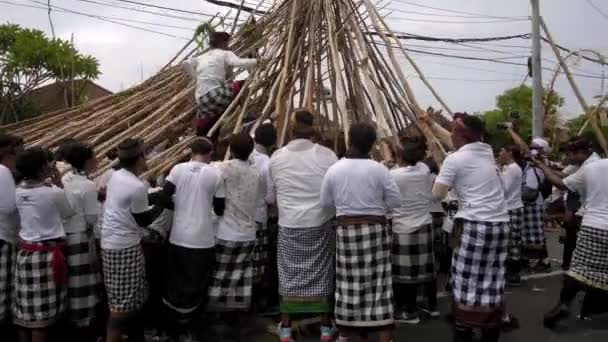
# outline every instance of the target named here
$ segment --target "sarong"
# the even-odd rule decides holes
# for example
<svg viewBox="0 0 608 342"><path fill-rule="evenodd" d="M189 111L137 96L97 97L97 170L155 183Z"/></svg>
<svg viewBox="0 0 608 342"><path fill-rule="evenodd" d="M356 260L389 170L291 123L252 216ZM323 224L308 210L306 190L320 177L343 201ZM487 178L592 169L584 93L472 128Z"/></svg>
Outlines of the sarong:
<svg viewBox="0 0 608 342"><path fill-rule="evenodd" d="M268 267L269 259L270 239L268 229L268 225L265 223L261 223L257 222L256 237L256 242L254 251L253 264L253 280L254 284L259 284L262 280Z"/></svg>
<svg viewBox="0 0 608 342"><path fill-rule="evenodd" d="M335 252L335 233L332 220L319 227L297 228L279 227L277 255L279 279L279 293L281 297L281 313L325 313L331 311L330 298L334 292Z"/></svg>
<svg viewBox="0 0 608 342"><path fill-rule="evenodd" d="M523 218L524 212L523 208L509 210L510 222L510 234L508 252L508 260L514 261L518 261L521 259L522 251L522 234Z"/></svg>
<svg viewBox="0 0 608 342"><path fill-rule="evenodd" d="M6 322L11 316L11 307L13 292L12 293L13 285L12 283L14 270L14 261L15 247L10 243L0 239L0 323Z"/></svg>
<svg viewBox="0 0 608 342"><path fill-rule="evenodd" d="M420 227L413 233L392 233L392 267L393 281L397 283L418 284L430 281L436 278L436 269L434 251L434 237L432 225L428 224Z"/></svg>
<svg viewBox="0 0 608 342"><path fill-rule="evenodd" d="M215 260L215 248L202 249L188 248L175 245L169 243L168 250L168 266L166 276L166 294L162 301L171 309L182 315L190 314L200 307L206 298L211 275L214 268Z"/></svg>
<svg viewBox="0 0 608 342"><path fill-rule="evenodd" d="M450 284L454 302L453 307L455 320L468 327L490 327L500 323L504 298L505 278L506 269L505 264L508 252L509 236L509 223L477 222L462 220L462 234L454 252L452 263Z"/></svg>
<svg viewBox="0 0 608 342"><path fill-rule="evenodd" d="M603 290L608 291L608 231L586 226L582 226L581 230L578 235L578 239L570 268L566 274L571 277L591 287Z"/></svg>
<svg viewBox="0 0 608 342"><path fill-rule="evenodd" d="M218 239L215 251L215 267L211 277L208 293L208 298L207 311L214 312L237 311L249 310L251 304L253 279L253 266L252 264L255 241L247 241L243 242L233 241L227 241Z"/></svg>
<svg viewBox="0 0 608 342"><path fill-rule="evenodd" d="M137 245L123 249L102 249L103 273L108 299L110 311L129 313L139 311L144 305L148 296L148 286L145 271L145 261L143 251L141 245Z"/></svg>
<svg viewBox="0 0 608 342"><path fill-rule="evenodd" d="M544 222L544 209L542 205L532 204L524 204L524 208L522 234L523 245L525 250L526 256L531 259L545 258L545 245Z"/></svg>
<svg viewBox="0 0 608 342"><path fill-rule="evenodd" d="M381 327L393 324L394 320L391 263L391 237L386 225L383 223L344 224L338 224L337 229L335 313L336 323L341 326L356 327Z"/></svg>
<svg viewBox="0 0 608 342"><path fill-rule="evenodd" d="M230 105L234 97L232 84L225 84L225 85L211 90L199 98L197 110L197 118L201 119L207 116L217 117L221 116Z"/></svg>
<svg viewBox="0 0 608 342"><path fill-rule="evenodd" d="M67 284L57 281L63 277L58 274L59 268L53 269L54 259L61 256L51 250L65 244L64 240L50 240L39 242L27 242L28 245L43 249L44 251L25 250L19 247L16 257L14 280L14 289L13 318L16 325L31 329L48 327L56 323L67 310ZM65 260L55 260L55 266L58 263L65 262Z"/></svg>
<svg viewBox="0 0 608 342"><path fill-rule="evenodd" d="M92 230L91 232L68 233L66 237L67 244L66 249L66 256L68 267L68 286L67 290L68 298L68 318L70 322L80 326L89 326L95 317L96 307L100 300L100 290L102 285L101 270Z"/></svg>

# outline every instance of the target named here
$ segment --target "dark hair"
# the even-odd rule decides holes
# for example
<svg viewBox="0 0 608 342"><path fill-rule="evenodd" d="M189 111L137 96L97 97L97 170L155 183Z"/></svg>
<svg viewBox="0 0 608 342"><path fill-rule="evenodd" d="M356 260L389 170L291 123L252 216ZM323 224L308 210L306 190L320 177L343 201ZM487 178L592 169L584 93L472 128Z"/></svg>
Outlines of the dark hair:
<svg viewBox="0 0 608 342"><path fill-rule="evenodd" d="M419 162L424 160L426 156L426 152L427 148L426 139L418 137L412 137L408 138L403 138L401 141L402 146L401 151L401 159L407 163L411 165L415 165Z"/></svg>
<svg viewBox="0 0 608 342"><path fill-rule="evenodd" d="M437 175L439 172L439 167L437 163L431 158L428 158L422 161L429 167L431 173Z"/></svg>
<svg viewBox="0 0 608 342"><path fill-rule="evenodd" d="M349 132L349 139L351 147L355 148L359 153L364 154L368 154L371 150L377 139L376 131L371 125L363 123L358 123L351 126Z"/></svg>
<svg viewBox="0 0 608 342"><path fill-rule="evenodd" d="M117 159L118 157L118 150L116 147L111 149L107 152L106 151L105 157L111 160Z"/></svg>
<svg viewBox="0 0 608 342"><path fill-rule="evenodd" d="M44 167L48 164L49 160L48 155L48 151L40 147L32 147L25 150L17 156L16 164L16 168L18 172L23 178L28 179L37 179Z"/></svg>
<svg viewBox="0 0 608 342"><path fill-rule="evenodd" d="M275 128L272 124L268 123L267 124L263 124L258 127L255 131L255 139L254 137L255 142L265 147L270 147L276 145L277 136L277 132Z"/></svg>
<svg viewBox="0 0 608 342"><path fill-rule="evenodd" d="M520 147L517 145L505 145L500 147L500 149L503 149L511 154L514 161L517 164L522 168L522 171L525 167L526 163L526 161L523 156Z"/></svg>
<svg viewBox="0 0 608 342"><path fill-rule="evenodd" d="M72 138L65 138L61 140L60 140L57 145L58 147L54 154L55 154L54 159L58 161L65 161L70 148L78 141Z"/></svg>
<svg viewBox="0 0 608 342"><path fill-rule="evenodd" d="M485 135L485 125L483 121L477 116L466 114L465 113L462 117L462 121L466 127L483 140Z"/></svg>
<svg viewBox="0 0 608 342"><path fill-rule="evenodd" d="M134 167L139 160L145 156L144 146L143 142L139 139L127 139L118 145L118 155L121 168L130 168Z"/></svg>
<svg viewBox="0 0 608 342"><path fill-rule="evenodd" d="M85 166L86 162L95 156L93 149L89 146L85 144L81 143L74 143L66 152L65 157L65 161L71 165L74 169L79 170L83 170Z"/></svg>
<svg viewBox="0 0 608 342"><path fill-rule="evenodd" d="M206 155L212 152L213 150L213 145L208 139L202 138L197 138L189 145L192 155Z"/></svg>
<svg viewBox="0 0 608 342"><path fill-rule="evenodd" d="M234 157L240 160L247 161L254 148L254 142L252 138L245 132L241 132L232 135L229 143L231 152Z"/></svg>
<svg viewBox="0 0 608 342"><path fill-rule="evenodd" d="M309 139L313 137L316 133L314 129L314 124L315 118L313 114L309 111L305 109L299 109L294 112L294 119L295 123L292 128L293 138L302 138Z"/></svg>
<svg viewBox="0 0 608 342"><path fill-rule="evenodd" d="M23 145L23 141L20 137L8 134L4 134L0 133L0 160L7 155L16 155L18 148Z"/></svg>
<svg viewBox="0 0 608 342"><path fill-rule="evenodd" d="M586 137L582 136L580 137L576 137L569 140L567 144L564 148L566 151L575 152L580 151L591 152L593 148L593 144L591 140Z"/></svg>
<svg viewBox="0 0 608 342"><path fill-rule="evenodd" d="M229 33L225 32L211 32L209 36L209 44L211 48L222 48L226 42L227 43L231 38L231 36Z"/></svg>

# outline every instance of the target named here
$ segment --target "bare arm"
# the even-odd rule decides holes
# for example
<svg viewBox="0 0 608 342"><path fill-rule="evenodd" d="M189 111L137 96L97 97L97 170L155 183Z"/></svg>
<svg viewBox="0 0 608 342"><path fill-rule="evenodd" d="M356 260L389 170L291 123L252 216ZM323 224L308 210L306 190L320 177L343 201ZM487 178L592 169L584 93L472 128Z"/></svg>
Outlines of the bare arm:
<svg viewBox="0 0 608 342"><path fill-rule="evenodd" d="M446 185L438 183L434 183L432 190L433 199L438 200L443 200L447 195L449 191L449 187Z"/></svg>
<svg viewBox="0 0 608 342"><path fill-rule="evenodd" d="M557 174L550 168L541 161L539 160L535 160L537 167L541 169L545 175L548 181L556 187L561 190L568 190L568 188L561 177Z"/></svg>
<svg viewBox="0 0 608 342"><path fill-rule="evenodd" d="M528 144L523 140L515 130L511 127L510 128L509 126L508 131L514 143L520 147L522 154L524 154L528 152L529 148Z"/></svg>

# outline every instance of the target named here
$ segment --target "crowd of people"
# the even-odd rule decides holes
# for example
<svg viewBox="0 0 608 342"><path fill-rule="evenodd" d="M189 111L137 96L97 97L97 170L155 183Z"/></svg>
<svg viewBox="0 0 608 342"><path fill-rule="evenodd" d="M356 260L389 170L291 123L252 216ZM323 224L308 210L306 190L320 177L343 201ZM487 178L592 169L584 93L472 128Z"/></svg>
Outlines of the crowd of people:
<svg viewBox="0 0 608 342"><path fill-rule="evenodd" d="M608 172L608 161L597 156L586 138L575 139L564 149L571 167L560 172L546 165L547 143L539 138L532 141L527 162L516 144L495 150L483 141L483 124L477 116L456 114L451 135L437 135L454 148L437 170L428 159L428 147L424 138L402 137L393 157L380 163L370 158L377 140L375 127L367 124L351 125L348 150L340 159L329 147L315 143L314 114L302 109L292 114L288 144L275 151L276 131L271 122L258 126L253 137L241 132L229 138L230 160L212 161L214 144L203 136L190 143L191 158L173 167L159 185L139 179L146 169L146 146L139 140L129 139L120 144L114 156L119 163L96 179L90 179L98 164L92 148L79 141L67 141L54 153L39 147L24 148L20 138L6 134L0 135L0 300L0 313L6 334L14 323L21 341L48 341L50 328L61 324L84 341L96 335L95 324L104 323L106 341L143 340L144 307L154 300L162 303L160 312L168 336L183 337L200 328L202 316L214 313L230 324L243 324L244 313L264 309L263 300L278 295L281 313L278 334L281 342L293 341L291 317L304 314L321 316L320 341L349 341L351 336L378 333L380 341L391 341L394 322L416 324L423 317L440 317L437 302L437 276L442 263L438 250L450 249L448 287L451 293L455 341L473 341L474 330L479 330L483 341L498 341L503 323L510 319L505 309L505 286L521 284L520 271L536 259L535 269L546 270L547 256L543 225L544 182L579 198L581 222L570 260L564 260L567 271L558 305L545 316L545 326L551 327L568 315L570 303L579 291L595 293L608 290L608 180L602 173ZM165 247L153 262L144 246L151 241ZM422 289L425 305L418 305L418 289ZM432 209L443 200L446 211ZM155 278L146 273L163 274Z"/></svg>

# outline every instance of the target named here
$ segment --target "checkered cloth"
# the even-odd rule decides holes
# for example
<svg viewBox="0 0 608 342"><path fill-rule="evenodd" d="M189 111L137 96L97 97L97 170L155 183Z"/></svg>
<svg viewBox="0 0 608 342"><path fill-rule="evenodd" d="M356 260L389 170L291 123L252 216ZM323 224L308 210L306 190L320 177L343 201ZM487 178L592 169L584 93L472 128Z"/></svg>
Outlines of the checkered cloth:
<svg viewBox="0 0 608 342"><path fill-rule="evenodd" d="M533 247L544 246L545 242L544 227L544 209L542 205L530 204L525 204L523 210L523 215L522 238L524 246L529 247Z"/></svg>
<svg viewBox="0 0 608 342"><path fill-rule="evenodd" d="M202 118L206 115L210 115L219 116L229 107L234 97L233 92L233 87L229 84L225 84L225 85L211 90L200 97L198 101L197 112L197 118Z"/></svg>
<svg viewBox="0 0 608 342"><path fill-rule="evenodd" d="M509 223L475 222L464 220L460 242L454 251L452 262L450 286L455 303L461 306L472 308L497 308L502 307L505 283L506 262L509 239Z"/></svg>
<svg viewBox="0 0 608 342"><path fill-rule="evenodd" d="M385 224L356 224L347 226L337 225L335 312L337 325L355 327L376 327L389 325L393 323L393 301L391 263L391 236Z"/></svg>
<svg viewBox="0 0 608 342"><path fill-rule="evenodd" d="M67 288L65 284L59 285L55 282L52 264L53 260L53 253L48 251L40 252L27 251L18 249L15 260L14 287L13 318L16 325L26 328L46 328L57 322L65 312L67 308ZM63 241L54 240L39 242L27 242L31 245L37 245L47 247L53 247L63 243Z"/></svg>
<svg viewBox="0 0 608 342"><path fill-rule="evenodd" d="M521 259L522 251L522 230L523 224L524 208L520 208L518 209L509 210L510 222L510 234L508 252L508 259L514 261L518 261Z"/></svg>
<svg viewBox="0 0 608 342"><path fill-rule="evenodd" d="M608 291L608 231L587 226L582 226L578 236L576 247L573 256L571 266L566 274L592 287Z"/></svg>
<svg viewBox="0 0 608 342"><path fill-rule="evenodd" d="M298 228L291 228L279 227L277 254L279 278L279 294L284 297L323 297L330 296L334 293L335 251L335 233L332 228L334 222L330 221L320 227Z"/></svg>
<svg viewBox="0 0 608 342"><path fill-rule="evenodd" d="M208 293L208 311L215 312L242 310L248 310L251 306L253 278L253 268L252 264L255 245L255 241L238 242L218 239L216 247L216 265L211 277Z"/></svg>
<svg viewBox="0 0 608 342"><path fill-rule="evenodd" d="M426 282L436 278L436 269L434 251L434 237L432 224L420 226L414 233L392 233L392 267L393 281L397 283L402 283L417 284Z"/></svg>
<svg viewBox="0 0 608 342"><path fill-rule="evenodd" d="M269 234L268 227L266 223L262 223L256 222L257 227L256 234L256 242L254 251L253 262L253 280L256 285L261 282L268 266L269 258L270 239Z"/></svg>
<svg viewBox="0 0 608 342"><path fill-rule="evenodd" d="M102 283L99 261L92 231L86 232L70 233L66 234L67 245L66 248L66 256L68 267L68 317L70 322L74 323L78 326L89 326L95 317L96 307L100 300L100 290Z"/></svg>
<svg viewBox="0 0 608 342"><path fill-rule="evenodd" d="M14 271L14 257L15 249L13 245L4 240L0 240L0 323L4 322L9 319L11 315L11 311L12 285L12 275Z"/></svg>
<svg viewBox="0 0 608 342"><path fill-rule="evenodd" d="M102 258L103 274L109 305L110 311L130 313L140 310L146 302L148 295L148 286L146 278L144 254L141 245L137 244L135 246L123 249L102 249Z"/></svg>

